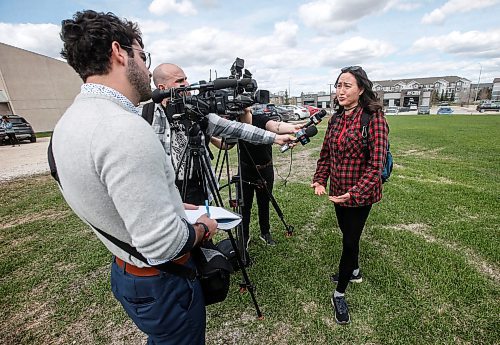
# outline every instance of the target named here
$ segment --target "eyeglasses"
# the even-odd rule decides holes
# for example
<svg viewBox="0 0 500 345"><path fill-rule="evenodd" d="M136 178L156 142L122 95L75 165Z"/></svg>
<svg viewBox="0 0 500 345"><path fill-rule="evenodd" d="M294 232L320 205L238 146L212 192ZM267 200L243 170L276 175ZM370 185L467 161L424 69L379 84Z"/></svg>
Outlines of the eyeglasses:
<svg viewBox="0 0 500 345"><path fill-rule="evenodd" d="M151 57L149 52L146 52L140 49L129 46L123 45L121 45L121 47L126 48L128 48L139 51L140 52L139 55L140 57L144 62L147 68L149 69L151 65Z"/></svg>
<svg viewBox="0 0 500 345"><path fill-rule="evenodd" d="M343 73L352 71L352 72L362 69L362 67L360 66L347 66L349 67L345 67L341 69L342 74Z"/></svg>

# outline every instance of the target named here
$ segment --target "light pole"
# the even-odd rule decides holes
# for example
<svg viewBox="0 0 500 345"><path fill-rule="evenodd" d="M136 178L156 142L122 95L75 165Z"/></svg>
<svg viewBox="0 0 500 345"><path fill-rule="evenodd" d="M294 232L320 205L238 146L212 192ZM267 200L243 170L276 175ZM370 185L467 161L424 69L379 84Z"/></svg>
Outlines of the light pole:
<svg viewBox="0 0 500 345"><path fill-rule="evenodd" d="M478 80L476 91L476 96L475 94L474 102L478 100L477 99L479 91L479 86L481 78L482 69L482 65L483 64L479 63L480 64L480 68Z"/></svg>
<svg viewBox="0 0 500 345"><path fill-rule="evenodd" d="M332 85L336 85L333 83L329 83L330 91L329 95L330 103L329 108L332 109L333 102L332 101L332 95L331 88L332 90Z"/></svg>

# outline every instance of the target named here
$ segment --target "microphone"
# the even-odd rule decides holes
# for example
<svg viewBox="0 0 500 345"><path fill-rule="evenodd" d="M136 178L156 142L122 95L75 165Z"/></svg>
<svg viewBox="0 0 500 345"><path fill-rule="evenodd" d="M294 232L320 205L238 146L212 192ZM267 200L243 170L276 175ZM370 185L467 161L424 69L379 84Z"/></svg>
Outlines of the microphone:
<svg viewBox="0 0 500 345"><path fill-rule="evenodd" d="M316 126L312 126L305 129L306 130L302 129L295 133L296 139L293 140L292 143L296 143L300 142L303 146L304 145L310 142L309 138L315 136L318 132L317 128ZM284 145L280 148L281 153L282 153L286 152L290 147L289 143Z"/></svg>
<svg viewBox="0 0 500 345"><path fill-rule="evenodd" d="M159 90L161 89L155 89L152 93L152 99L154 103L160 103L164 98L171 97L171 89Z"/></svg>
<svg viewBox="0 0 500 345"><path fill-rule="evenodd" d="M323 109L311 116L309 120L304 126L306 128L314 124L315 125L319 124L322 120L327 114L325 110Z"/></svg>
<svg viewBox="0 0 500 345"><path fill-rule="evenodd" d="M252 84L253 80L251 78L233 79L227 79L219 78L221 79L216 79L212 82L213 84L213 89L216 90L224 89L229 88L233 88L238 86L242 86L244 87L247 85Z"/></svg>

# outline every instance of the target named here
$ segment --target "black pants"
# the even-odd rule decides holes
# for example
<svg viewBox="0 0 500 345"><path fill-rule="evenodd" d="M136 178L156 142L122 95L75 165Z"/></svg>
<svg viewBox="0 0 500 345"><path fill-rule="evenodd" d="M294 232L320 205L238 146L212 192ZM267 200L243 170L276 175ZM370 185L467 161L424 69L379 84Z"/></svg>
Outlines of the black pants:
<svg viewBox="0 0 500 345"><path fill-rule="evenodd" d="M175 182L181 196L183 202L188 203L195 205L204 205L206 198L204 188L201 180L195 178L187 180L186 195L183 195L182 186L184 180L176 180Z"/></svg>
<svg viewBox="0 0 500 345"><path fill-rule="evenodd" d="M259 175L255 167L251 167L242 164L242 168L241 177L243 182L242 193L244 206L242 208L242 222L245 244L246 244L249 238L249 228L254 192L257 200L259 222L260 230L262 235L270 233L269 209L270 199L268 192L271 193L273 188L274 180L274 173L273 166L271 165L259 170L261 177ZM263 183L267 184L264 187Z"/></svg>
<svg viewBox="0 0 500 345"><path fill-rule="evenodd" d="M19 145L19 142L15 134L16 133L7 133L7 134L9 138L10 143L12 146L17 145Z"/></svg>
<svg viewBox="0 0 500 345"><path fill-rule="evenodd" d="M335 204L335 209L338 222L341 231L343 235L342 240L343 247L342 254L339 265L339 279L336 291L344 293L346 289L353 271L359 267L359 244L361 235L365 224L371 209L371 205L356 207L343 207Z"/></svg>

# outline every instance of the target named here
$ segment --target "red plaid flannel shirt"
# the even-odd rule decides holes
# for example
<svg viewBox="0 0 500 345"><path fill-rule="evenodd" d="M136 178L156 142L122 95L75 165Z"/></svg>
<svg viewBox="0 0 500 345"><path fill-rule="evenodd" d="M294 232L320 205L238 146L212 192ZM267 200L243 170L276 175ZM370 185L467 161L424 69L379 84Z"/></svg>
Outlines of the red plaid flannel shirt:
<svg viewBox="0 0 500 345"><path fill-rule="evenodd" d="M382 112L374 114L369 124L368 145L371 159L366 159L362 143L361 128L361 116L363 109L359 106L349 115L342 114L332 116L328 125L313 181L326 187L328 178L330 178L329 196L339 196L349 192L352 197L349 201L340 205L354 207L368 205L378 202L382 197L382 186L381 175L386 157L389 128ZM338 139L345 125L346 129L339 143Z"/></svg>

